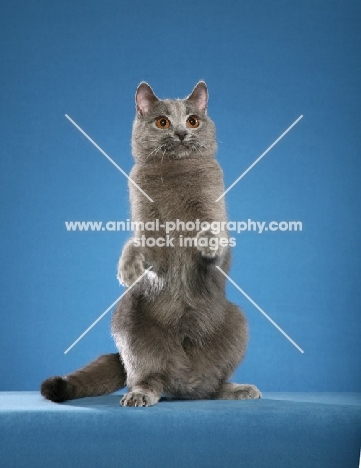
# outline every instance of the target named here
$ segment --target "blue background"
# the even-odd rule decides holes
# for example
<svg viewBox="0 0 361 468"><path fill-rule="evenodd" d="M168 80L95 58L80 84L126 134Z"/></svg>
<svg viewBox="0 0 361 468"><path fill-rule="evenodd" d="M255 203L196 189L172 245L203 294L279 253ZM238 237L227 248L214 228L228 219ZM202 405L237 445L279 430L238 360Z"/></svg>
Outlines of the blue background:
<svg viewBox="0 0 361 468"><path fill-rule="evenodd" d="M67 354L63 352L123 291L115 279L117 258L129 234L117 232L66 232L64 221L94 221L125 220L129 215L127 181L63 115L68 114L128 173L132 166L130 139L136 85L146 79L160 97L185 97L199 79L205 79L210 91L209 114L217 125L219 144L218 159L223 169L227 187L302 113L305 117L226 195L230 220L283 221L303 221L303 232L243 233L237 236L231 276L304 350L302 355L229 283L229 298L243 307L249 320L250 340L247 357L236 373L235 380L257 384L262 391L360 391L360 216L360 22L361 4L357 1L203 1L133 2L117 1L78 1L3 2L0 24L1 71L1 259L0 390L34 390L46 376L70 372L99 355L115 350L110 334L110 313Z"/></svg>

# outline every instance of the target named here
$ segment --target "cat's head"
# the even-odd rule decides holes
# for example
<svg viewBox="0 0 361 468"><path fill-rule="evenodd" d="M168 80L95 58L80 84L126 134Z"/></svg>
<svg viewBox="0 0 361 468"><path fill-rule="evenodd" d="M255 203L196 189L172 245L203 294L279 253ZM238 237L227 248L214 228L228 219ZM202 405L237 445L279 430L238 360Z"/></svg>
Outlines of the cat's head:
<svg viewBox="0 0 361 468"><path fill-rule="evenodd" d="M133 125L132 144L132 150L135 160L141 162L150 162L175 159L190 159L213 158L217 148L214 122L207 115L208 93L206 83L200 80L190 95L186 99L164 100L159 99L148 84L143 82L138 86L135 97L137 114Z"/></svg>

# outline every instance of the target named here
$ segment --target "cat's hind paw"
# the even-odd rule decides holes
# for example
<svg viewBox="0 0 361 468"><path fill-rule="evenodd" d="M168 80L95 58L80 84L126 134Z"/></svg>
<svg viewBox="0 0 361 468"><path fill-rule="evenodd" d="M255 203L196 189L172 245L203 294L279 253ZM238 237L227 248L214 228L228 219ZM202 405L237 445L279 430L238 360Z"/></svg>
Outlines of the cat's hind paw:
<svg viewBox="0 0 361 468"><path fill-rule="evenodd" d="M262 397L262 393L260 391L255 385L247 384L225 383L222 387L217 396L217 399L234 400L258 399Z"/></svg>
<svg viewBox="0 0 361 468"><path fill-rule="evenodd" d="M124 395L120 402L121 406L144 407L155 405L159 401L159 397L152 393L140 392L129 392Z"/></svg>

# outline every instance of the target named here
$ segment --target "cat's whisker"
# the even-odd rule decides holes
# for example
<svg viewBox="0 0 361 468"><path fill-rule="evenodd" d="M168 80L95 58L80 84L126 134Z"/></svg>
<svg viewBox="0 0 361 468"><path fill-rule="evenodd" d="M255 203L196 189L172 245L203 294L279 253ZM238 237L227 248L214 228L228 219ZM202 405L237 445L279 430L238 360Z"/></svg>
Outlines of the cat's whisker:
<svg viewBox="0 0 361 468"><path fill-rule="evenodd" d="M202 148L207 149L205 150L209 149L206 145L202 144L197 141L193 142L192 146L191 146L193 150L200 153L205 160L206 158L202 150L200 149Z"/></svg>
<svg viewBox="0 0 361 468"><path fill-rule="evenodd" d="M154 152L155 154L159 149L160 151L163 145L159 145L161 146L158 146L151 151L147 156L143 162L146 162L153 153L153 157L155 157L155 156Z"/></svg>
<svg viewBox="0 0 361 468"><path fill-rule="evenodd" d="M162 147L160 148L165 147L163 150L161 148L162 154L161 163L163 163L163 161L166 151L166 147L164 144L160 146Z"/></svg>

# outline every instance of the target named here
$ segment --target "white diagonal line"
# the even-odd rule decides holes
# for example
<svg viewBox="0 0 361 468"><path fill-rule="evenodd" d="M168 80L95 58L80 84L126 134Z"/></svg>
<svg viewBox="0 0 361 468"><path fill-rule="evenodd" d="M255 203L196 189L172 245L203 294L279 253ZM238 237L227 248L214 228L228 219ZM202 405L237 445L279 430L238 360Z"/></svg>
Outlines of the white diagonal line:
<svg viewBox="0 0 361 468"><path fill-rule="evenodd" d="M219 266L215 267L236 287L253 305L271 322L288 340L303 354L304 352L282 329L282 328L277 325L272 319L272 318L267 315L247 294L225 273Z"/></svg>
<svg viewBox="0 0 361 468"><path fill-rule="evenodd" d="M266 151L259 156L238 178L214 201L217 202L225 196L229 190L231 190L249 171L268 153L286 134L302 119L303 115L301 115L292 125L288 127L286 131L281 134L272 144L272 145L268 147Z"/></svg>
<svg viewBox="0 0 361 468"><path fill-rule="evenodd" d="M136 182L131 179L128 175L120 166L116 164L114 160L94 142L85 131L83 131L81 127L79 127L66 113L65 116L84 136L103 154L121 173L138 189L138 190L152 202L154 202L154 201Z"/></svg>
<svg viewBox="0 0 361 468"><path fill-rule="evenodd" d="M126 291L113 302L95 321L73 342L73 344L63 353L66 354L85 336L103 317L119 302L121 298L125 296L143 277L152 267L153 266L149 266L143 273L132 285L128 287Z"/></svg>

